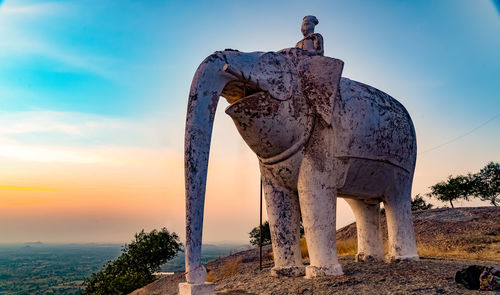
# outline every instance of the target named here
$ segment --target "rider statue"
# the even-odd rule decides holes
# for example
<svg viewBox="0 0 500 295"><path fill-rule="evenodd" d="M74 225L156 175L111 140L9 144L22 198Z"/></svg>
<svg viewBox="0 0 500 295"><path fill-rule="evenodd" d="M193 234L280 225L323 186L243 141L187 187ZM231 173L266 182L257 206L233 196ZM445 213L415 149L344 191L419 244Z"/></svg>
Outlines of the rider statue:
<svg viewBox="0 0 500 295"><path fill-rule="evenodd" d="M300 48L307 51L315 53L317 55L323 56L324 54L323 37L318 33L314 33L314 28L319 22L315 16L309 15L303 18L301 29L304 38L296 44L295 48Z"/></svg>

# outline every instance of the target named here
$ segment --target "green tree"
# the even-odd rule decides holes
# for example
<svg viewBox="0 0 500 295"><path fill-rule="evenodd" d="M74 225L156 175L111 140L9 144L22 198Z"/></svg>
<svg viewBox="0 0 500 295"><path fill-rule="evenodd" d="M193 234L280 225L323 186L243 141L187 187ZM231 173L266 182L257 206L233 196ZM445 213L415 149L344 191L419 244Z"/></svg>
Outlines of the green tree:
<svg viewBox="0 0 500 295"><path fill-rule="evenodd" d="M454 208L453 201L460 199L468 200L469 195L471 195L471 191L472 183L470 177L461 175L455 177L449 176L447 181L438 183L430 187L431 191L428 195L436 198L441 201L446 202L450 202L451 207Z"/></svg>
<svg viewBox="0 0 500 295"><path fill-rule="evenodd" d="M412 211L423 210L427 210L432 208L433 206L432 204L428 203L426 203L422 196L419 194L417 194L413 199L411 202L411 209Z"/></svg>
<svg viewBox="0 0 500 295"><path fill-rule="evenodd" d="M268 245L271 244L271 238L269 222L265 221L262 225L263 230L262 233L263 233L262 238L262 246ZM250 244L254 246L259 246L259 242L260 234L259 226L253 228L249 234L250 240ZM304 237L304 229L301 220L300 225L300 237Z"/></svg>
<svg viewBox="0 0 500 295"><path fill-rule="evenodd" d="M269 223L270 222L266 221L262 224L262 246L263 246L271 244L271 239ZM258 225L257 227L253 228L249 234L250 238L250 244L254 246L259 246L260 236L260 229Z"/></svg>
<svg viewBox="0 0 500 295"><path fill-rule="evenodd" d="M471 191L473 196L481 198L481 200L490 202L492 205L497 206L497 202L500 202L500 164L498 163L490 162L477 173L470 176L472 184L471 185Z"/></svg>
<svg viewBox="0 0 500 295"><path fill-rule="evenodd" d="M182 245L179 241L178 236L174 233L169 233L166 228L162 228L161 231L154 230L148 234L143 231L135 235L135 240L129 244L124 246L122 253L116 260L108 262L99 272L93 274L84 281L85 290L83 294L108 295L115 295L127 294L154 281L153 272L158 269L160 265L173 258L181 249Z"/></svg>

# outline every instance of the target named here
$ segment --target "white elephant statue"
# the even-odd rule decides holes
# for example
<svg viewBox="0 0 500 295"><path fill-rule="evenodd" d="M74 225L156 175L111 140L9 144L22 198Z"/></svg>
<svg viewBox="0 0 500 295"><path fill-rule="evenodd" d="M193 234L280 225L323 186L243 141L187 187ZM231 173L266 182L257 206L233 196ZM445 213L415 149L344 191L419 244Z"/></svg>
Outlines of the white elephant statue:
<svg viewBox="0 0 500 295"><path fill-rule="evenodd" d="M416 136L410 116L400 103L385 93L367 85L341 77L343 62L337 59L320 56L304 49L292 48L276 52L260 52L244 53L234 50L218 51L206 58L197 69L190 89L185 137L186 231L186 275L188 284L203 284L207 273L200 262L206 180L212 128L219 96L225 97L230 104L225 111L233 120L240 134L259 159L270 227L274 259L273 275L312 277L343 274L336 253L336 197L344 197L353 210L357 222L358 244L357 261L384 259L384 250L379 222L379 206L382 201L386 209L388 229L389 260L418 260L410 207L412 182L416 158ZM304 268L300 248L300 215L302 219L310 257L310 265Z"/></svg>

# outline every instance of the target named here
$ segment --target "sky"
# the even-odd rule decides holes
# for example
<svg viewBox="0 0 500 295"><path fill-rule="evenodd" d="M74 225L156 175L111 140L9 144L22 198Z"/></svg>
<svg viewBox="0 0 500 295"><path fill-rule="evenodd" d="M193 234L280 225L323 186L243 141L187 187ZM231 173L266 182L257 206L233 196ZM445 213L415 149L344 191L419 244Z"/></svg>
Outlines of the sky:
<svg viewBox="0 0 500 295"><path fill-rule="evenodd" d="M428 193L430 186L452 175L476 172L490 161L500 162L500 2L487 0L393 1L287 1L286 6L278 1L136 1L85 0L47 1L0 0L0 244L39 241L47 243L129 242L137 231L165 227L184 238L185 219L183 153L184 128L189 88L195 70L204 58L217 50L232 48L242 51L274 51L293 46L301 39L300 24L304 15L315 15L320 21L315 31L323 35L326 55L345 61L343 76L371 85L398 99L410 113L417 132L418 154L412 195ZM207 243L228 242L248 242L248 233L259 221L259 175L257 159L239 136L231 120L223 111L228 103L221 99L216 116L209 167L203 240ZM339 198L337 213L337 228L354 221L350 208ZM462 206L488 205L475 201L458 203ZM438 201L431 201L437 206L447 205Z"/></svg>

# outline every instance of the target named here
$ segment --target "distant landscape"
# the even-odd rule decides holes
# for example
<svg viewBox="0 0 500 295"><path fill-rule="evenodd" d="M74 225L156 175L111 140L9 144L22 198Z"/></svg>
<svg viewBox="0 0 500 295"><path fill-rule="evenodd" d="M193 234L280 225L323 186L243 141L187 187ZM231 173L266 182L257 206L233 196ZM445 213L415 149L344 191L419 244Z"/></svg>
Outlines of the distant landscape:
<svg viewBox="0 0 500 295"><path fill-rule="evenodd" d="M0 295L39 294L80 294L82 290L82 283L85 278L98 270L107 262L119 256L122 245L118 244L45 244L37 242L22 244L0 245ZM204 262L231 254L249 247L244 245L227 244L219 245L204 245L202 256ZM180 254L160 268L161 272L179 272L184 270L184 252Z"/></svg>

